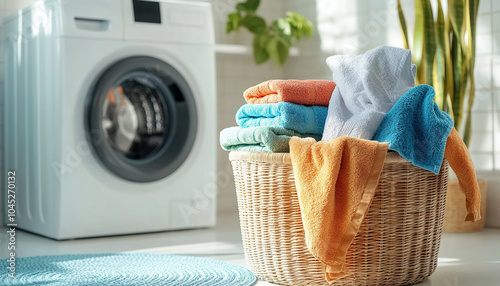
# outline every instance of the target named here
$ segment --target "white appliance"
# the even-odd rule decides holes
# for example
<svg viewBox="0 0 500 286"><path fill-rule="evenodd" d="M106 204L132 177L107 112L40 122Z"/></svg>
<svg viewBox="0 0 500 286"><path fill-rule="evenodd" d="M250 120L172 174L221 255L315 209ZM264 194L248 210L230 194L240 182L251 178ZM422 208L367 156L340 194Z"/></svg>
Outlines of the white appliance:
<svg viewBox="0 0 500 286"><path fill-rule="evenodd" d="M160 231L213 226L215 222L216 194L216 114L214 37L210 4L181 1L89 0L41 0L5 20L5 38L4 167L16 172L16 221L18 228L56 239L66 239Z"/></svg>

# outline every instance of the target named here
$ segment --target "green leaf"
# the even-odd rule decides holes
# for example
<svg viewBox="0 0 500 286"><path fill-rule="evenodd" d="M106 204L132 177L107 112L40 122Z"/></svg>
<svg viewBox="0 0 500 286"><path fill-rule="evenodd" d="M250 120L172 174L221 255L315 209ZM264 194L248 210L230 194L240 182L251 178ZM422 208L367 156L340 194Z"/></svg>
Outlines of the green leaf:
<svg viewBox="0 0 500 286"><path fill-rule="evenodd" d="M413 52L412 56L413 60L417 67L416 83L417 85L423 83L424 80L423 75L423 69L422 65L423 55L424 28L423 17L423 9L421 0L415 0L415 26L413 46Z"/></svg>
<svg viewBox="0 0 500 286"><path fill-rule="evenodd" d="M270 38L268 43L266 47L267 52L268 52L270 57L278 66L282 66L287 59L288 59L289 53L289 45L281 39L276 37L271 37L273 38Z"/></svg>
<svg viewBox="0 0 500 286"><path fill-rule="evenodd" d="M286 13L287 17L283 18L286 22L288 22L291 28L291 35L300 41L304 35L308 36L308 37L312 36L313 32L313 27L312 23L303 16L295 12L290 11Z"/></svg>
<svg viewBox="0 0 500 286"><path fill-rule="evenodd" d="M282 33L288 36L291 36L291 26L289 22L284 18L281 18L276 21L277 28L278 27L282 32Z"/></svg>
<svg viewBox="0 0 500 286"><path fill-rule="evenodd" d="M269 38L270 37L266 34L257 34L259 35L255 35L253 43L253 49L254 59L256 64L260 64L268 60L269 56L269 54L266 49Z"/></svg>
<svg viewBox="0 0 500 286"><path fill-rule="evenodd" d="M433 81L433 69L434 61L436 50L436 38L434 20L432 9L431 5L430 0L421 0L423 16L423 44L424 42L423 55L422 71L424 74L423 83L432 85Z"/></svg>
<svg viewBox="0 0 500 286"><path fill-rule="evenodd" d="M446 99L447 95L446 84L446 57L445 53L446 45L445 39L447 34L445 34L446 27L443 10L441 5L441 1L438 0L438 8L437 19L435 27L436 31L436 40L437 44L436 55L435 59L433 63L433 87L435 88L436 94L435 99L440 109L446 111Z"/></svg>
<svg viewBox="0 0 500 286"><path fill-rule="evenodd" d="M242 25L244 26L250 31L255 34L257 34L261 33L265 30L267 26L265 20L262 18L258 16L254 15L247 15L242 21Z"/></svg>
<svg viewBox="0 0 500 286"><path fill-rule="evenodd" d="M448 13L454 32L461 38L465 30L464 23L463 25L464 15L464 0L449 0L448 3Z"/></svg>
<svg viewBox="0 0 500 286"><path fill-rule="evenodd" d="M291 30L285 30L281 27L285 27L283 23L279 23L281 19L277 19L279 20L274 21L271 27L271 29L274 33L274 35L284 42L289 46L293 45L292 44L292 41Z"/></svg>
<svg viewBox="0 0 500 286"><path fill-rule="evenodd" d="M234 31L233 23L229 21L227 22L226 23L226 33L230 33L230 32Z"/></svg>
<svg viewBox="0 0 500 286"><path fill-rule="evenodd" d="M236 6L237 11L243 12L247 10L245 5L242 3L238 3Z"/></svg>
<svg viewBox="0 0 500 286"><path fill-rule="evenodd" d="M230 33L232 31L237 31L241 25L242 19L242 17L240 13L232 13L228 14L228 20L226 24L226 33Z"/></svg>
<svg viewBox="0 0 500 286"><path fill-rule="evenodd" d="M260 4L260 0L248 0L245 2L237 4L236 8L240 11L255 12L258 8Z"/></svg>
<svg viewBox="0 0 500 286"><path fill-rule="evenodd" d="M460 125L462 117L463 106L464 86L466 84L463 80L463 67L465 64L463 61L463 53L461 44L457 37L456 33L453 31L451 50L451 56L453 64L453 71L454 93L452 99L454 119L455 128L460 132Z"/></svg>
<svg viewBox="0 0 500 286"><path fill-rule="evenodd" d="M401 6L400 0L398 0L397 5L399 18L400 22L400 26L402 33L403 38L404 46L405 49L409 49L408 31L407 30L406 20Z"/></svg>

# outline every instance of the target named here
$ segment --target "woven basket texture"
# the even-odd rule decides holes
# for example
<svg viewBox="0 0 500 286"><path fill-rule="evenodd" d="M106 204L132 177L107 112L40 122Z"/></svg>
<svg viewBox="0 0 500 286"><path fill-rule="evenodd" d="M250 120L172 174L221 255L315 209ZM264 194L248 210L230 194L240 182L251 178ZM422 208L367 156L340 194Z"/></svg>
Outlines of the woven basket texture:
<svg viewBox="0 0 500 286"><path fill-rule="evenodd" d="M336 281L333 285L343 286L352 285L409 285L421 282L431 275L436 269L444 216L448 173L448 163L444 160L439 176L415 166L393 152L388 152L373 201L356 237L348 250L346 264L347 276ZM233 167L238 203L242 236L246 261L250 268L260 279L283 285L330 285L326 282L322 263L311 255L306 246L300 210L290 157L288 153L265 153L236 151L229 154Z"/></svg>

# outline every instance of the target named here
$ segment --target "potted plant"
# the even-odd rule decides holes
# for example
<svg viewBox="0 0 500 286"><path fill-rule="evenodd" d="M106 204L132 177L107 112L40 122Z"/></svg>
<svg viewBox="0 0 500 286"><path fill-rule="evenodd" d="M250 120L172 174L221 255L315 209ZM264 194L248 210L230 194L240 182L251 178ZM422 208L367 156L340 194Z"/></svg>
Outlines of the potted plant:
<svg viewBox="0 0 500 286"><path fill-rule="evenodd" d="M253 52L255 63L260 64L271 58L278 66L282 66L288 58L289 54L289 50L294 40L300 41L305 36L310 37L313 33L313 26L311 22L303 16L295 12L287 12L285 17L278 18L268 25L265 20L256 13L260 4L260 0L247 0L247 1L236 4L234 12L229 14L226 25L226 32L230 33L234 31L238 31L240 27L247 29L254 34L253 47Z"/></svg>
<svg viewBox="0 0 500 286"><path fill-rule="evenodd" d="M437 17L434 17L430 0L415 0L415 26L412 49L413 59L417 67L416 83L433 85L436 93L435 100L440 109L448 113L454 120L454 126L461 135L466 145L469 145L472 133L471 112L475 97L475 81L474 74L476 34L476 22L479 4L479 0L448 0L448 12L445 17L441 1L437 0ZM486 196L487 182L483 180L478 180L481 191L481 220L474 222L463 222L466 215L465 205L465 197L460 190L456 179L451 179L448 186L447 200L443 230L450 232L460 232L480 230L484 227L486 203ZM398 12L405 48L410 49L409 35L403 11L399 0L398 1Z"/></svg>

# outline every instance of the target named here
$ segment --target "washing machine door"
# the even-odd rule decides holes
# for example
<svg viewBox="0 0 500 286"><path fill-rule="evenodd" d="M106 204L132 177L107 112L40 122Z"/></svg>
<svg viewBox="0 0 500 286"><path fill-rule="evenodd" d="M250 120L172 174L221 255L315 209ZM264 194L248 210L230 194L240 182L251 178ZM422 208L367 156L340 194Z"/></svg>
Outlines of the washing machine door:
<svg viewBox="0 0 500 286"><path fill-rule="evenodd" d="M91 89L87 102L85 116L87 138L90 142L96 155L106 168L117 176L130 181L139 182L150 182L159 180L166 177L175 171L185 161L191 150L196 136L197 126L196 106L192 91L185 79L174 67L160 60L149 57L131 57L117 63L108 68L99 78Z"/></svg>

